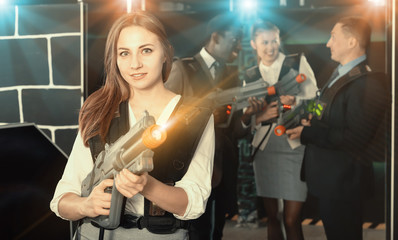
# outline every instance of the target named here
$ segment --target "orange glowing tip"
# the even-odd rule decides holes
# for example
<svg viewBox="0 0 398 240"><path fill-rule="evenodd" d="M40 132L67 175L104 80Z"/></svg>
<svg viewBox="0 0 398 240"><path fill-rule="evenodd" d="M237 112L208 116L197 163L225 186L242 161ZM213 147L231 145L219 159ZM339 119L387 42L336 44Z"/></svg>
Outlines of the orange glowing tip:
<svg viewBox="0 0 398 240"><path fill-rule="evenodd" d="M281 136L285 133L286 129L283 125L279 125L275 127L274 132L276 136Z"/></svg>
<svg viewBox="0 0 398 240"><path fill-rule="evenodd" d="M165 141L167 137L167 133L165 129L158 125L153 125L149 127L143 132L142 139L143 144L150 149L153 149L159 146Z"/></svg>
<svg viewBox="0 0 398 240"><path fill-rule="evenodd" d="M305 74L301 73L296 76L296 80L299 84L300 83L304 82L307 78Z"/></svg>
<svg viewBox="0 0 398 240"><path fill-rule="evenodd" d="M282 104L284 105L282 106L284 110L290 110L291 109L291 105Z"/></svg>
<svg viewBox="0 0 398 240"><path fill-rule="evenodd" d="M227 105L227 109L231 110L232 108L232 106L231 105Z"/></svg>

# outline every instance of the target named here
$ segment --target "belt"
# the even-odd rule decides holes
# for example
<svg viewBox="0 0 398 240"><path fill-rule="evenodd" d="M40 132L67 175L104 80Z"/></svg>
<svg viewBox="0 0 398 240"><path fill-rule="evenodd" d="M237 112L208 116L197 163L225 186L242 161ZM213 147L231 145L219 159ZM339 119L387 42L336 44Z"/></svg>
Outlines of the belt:
<svg viewBox="0 0 398 240"><path fill-rule="evenodd" d="M147 228L150 232L159 233L165 233L174 232L178 229L188 229L190 225L190 221L179 220L174 217L170 216L161 216L163 217L157 216L136 216L128 214L125 214L122 219L120 226L127 229L134 228L142 229Z"/></svg>

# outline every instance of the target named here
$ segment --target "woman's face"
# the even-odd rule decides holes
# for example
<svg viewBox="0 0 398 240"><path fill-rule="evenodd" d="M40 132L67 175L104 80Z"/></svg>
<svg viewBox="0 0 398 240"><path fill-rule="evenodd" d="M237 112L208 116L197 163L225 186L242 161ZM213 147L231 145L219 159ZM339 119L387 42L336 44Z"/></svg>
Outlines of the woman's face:
<svg viewBox="0 0 398 240"><path fill-rule="evenodd" d="M164 51L158 36L142 27L136 26L131 26L123 29L120 34L117 44L117 65L122 76L128 83L133 90L142 90L149 89L158 84L163 84L162 77L162 68L165 61Z"/></svg>
<svg viewBox="0 0 398 240"><path fill-rule="evenodd" d="M257 34L254 40L251 40L251 44L252 48L256 50L258 56L261 60L261 61L264 65L269 66L277 59L279 54L280 40L279 35L276 31L270 30L264 30L260 32L257 32Z"/></svg>

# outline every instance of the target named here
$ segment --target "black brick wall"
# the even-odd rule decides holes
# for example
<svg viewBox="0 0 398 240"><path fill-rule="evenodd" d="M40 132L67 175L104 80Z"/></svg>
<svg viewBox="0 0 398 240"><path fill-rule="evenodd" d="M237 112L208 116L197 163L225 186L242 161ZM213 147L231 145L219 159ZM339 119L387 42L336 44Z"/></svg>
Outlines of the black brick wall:
<svg viewBox="0 0 398 240"><path fill-rule="evenodd" d="M0 8L0 124L27 122L36 124L62 150L69 156L78 128L78 113L81 106L83 82L82 76L81 43L82 35L80 31L80 3L53 4L23 5Z"/></svg>
<svg viewBox="0 0 398 240"><path fill-rule="evenodd" d="M48 89L28 89L22 91L22 100L24 119L27 122L33 122L40 125L53 125L57 126L68 125L78 125L78 112L80 108L81 98L81 90Z"/></svg>
<svg viewBox="0 0 398 240"><path fill-rule="evenodd" d="M12 91L8 91L0 92L0 110L1 108L0 115L0 122L19 122L20 120L19 108L18 103L18 92L15 90L10 90Z"/></svg>
<svg viewBox="0 0 398 240"><path fill-rule="evenodd" d="M49 85L48 55L47 50L47 40L44 38L39 38L37 39L10 39L0 40L0 88L5 87L23 85Z"/></svg>
<svg viewBox="0 0 398 240"><path fill-rule="evenodd" d="M80 37L63 37L59 38L51 38L52 54L53 80L54 85L80 85L81 80L80 77Z"/></svg>
<svg viewBox="0 0 398 240"><path fill-rule="evenodd" d="M58 33L79 32L80 30L80 10L78 4L56 4L52 5L45 5L23 6L19 6L19 31L20 35L50 34Z"/></svg>
<svg viewBox="0 0 398 240"><path fill-rule="evenodd" d="M14 34L15 30L15 14L14 7L4 7L4 6L0 8L0 35L3 36L9 36Z"/></svg>
<svg viewBox="0 0 398 240"><path fill-rule="evenodd" d="M55 141L58 146L62 146L64 151L65 152L70 153L72 149L74 141L71 141L71 139L75 139L77 135L78 131L77 129L61 129L55 131Z"/></svg>

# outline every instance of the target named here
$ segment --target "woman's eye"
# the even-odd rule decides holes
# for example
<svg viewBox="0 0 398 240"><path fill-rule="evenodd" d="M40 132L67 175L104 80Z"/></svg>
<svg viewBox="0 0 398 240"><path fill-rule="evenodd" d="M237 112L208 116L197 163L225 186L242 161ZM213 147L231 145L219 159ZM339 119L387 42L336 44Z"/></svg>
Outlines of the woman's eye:
<svg viewBox="0 0 398 240"><path fill-rule="evenodd" d="M142 50L143 55L144 54L147 54L152 52L152 49L148 48L146 48Z"/></svg>
<svg viewBox="0 0 398 240"><path fill-rule="evenodd" d="M127 56L128 54L128 52L127 51L123 51L118 54L123 57L123 56Z"/></svg>

